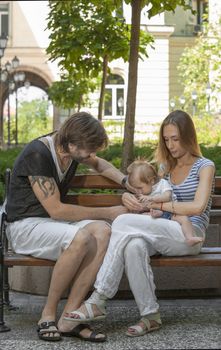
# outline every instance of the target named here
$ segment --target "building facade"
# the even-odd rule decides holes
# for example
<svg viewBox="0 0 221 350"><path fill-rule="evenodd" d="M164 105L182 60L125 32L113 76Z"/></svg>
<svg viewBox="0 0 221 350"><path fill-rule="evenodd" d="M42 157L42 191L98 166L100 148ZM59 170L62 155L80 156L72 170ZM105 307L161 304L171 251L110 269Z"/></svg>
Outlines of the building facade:
<svg viewBox="0 0 221 350"><path fill-rule="evenodd" d="M136 110L136 123L151 123L160 122L167 114L170 109L170 101L172 97L182 95L182 87L178 82L177 64L185 47L193 45L196 37L202 26L203 14L208 6L211 20L221 12L221 5L219 0L191 0L191 5L196 11L195 15L178 7L174 13L166 12L156 16L149 20L143 10L141 22L142 28L153 34L155 40L154 49L148 48L149 57L139 61L138 72L138 80ZM49 33L46 29L48 12L47 1L0 1L0 25L1 37L4 33L8 35L7 46L1 59L1 70L7 61L11 61L15 55L19 58L20 64L16 70L24 72L26 77L32 86L38 87L47 92L47 88L56 80L59 80L58 67L47 59L46 50L49 40ZM124 119L128 73L128 65L121 60L117 60L110 63L111 75L108 79L106 87L106 97L104 119ZM0 146L2 146L3 134L3 106L8 96L9 88L5 83L1 81L0 92ZM54 107L54 128L58 127L66 115L60 110ZM98 103L98 93L91 96L92 104L89 110L96 116ZM127 22L130 23L130 7L125 5L124 10Z"/></svg>

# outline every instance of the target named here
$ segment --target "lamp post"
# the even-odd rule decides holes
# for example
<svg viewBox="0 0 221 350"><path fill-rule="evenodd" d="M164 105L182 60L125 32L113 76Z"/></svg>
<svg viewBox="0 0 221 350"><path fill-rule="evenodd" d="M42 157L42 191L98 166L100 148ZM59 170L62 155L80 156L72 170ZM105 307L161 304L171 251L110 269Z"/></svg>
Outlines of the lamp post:
<svg viewBox="0 0 221 350"><path fill-rule="evenodd" d="M193 115L195 115L196 114L197 106L196 102L197 98L197 92L194 90L191 95L192 99L193 107Z"/></svg>
<svg viewBox="0 0 221 350"><path fill-rule="evenodd" d="M208 81L206 88L207 105L207 112L210 113L210 99L212 90L209 82Z"/></svg>
<svg viewBox="0 0 221 350"><path fill-rule="evenodd" d="M179 99L179 100L181 107L181 108L183 111L184 107L186 101L184 96L181 96Z"/></svg>
<svg viewBox="0 0 221 350"><path fill-rule="evenodd" d="M174 111L175 105L175 100L173 99L170 100L170 105L171 111Z"/></svg>
<svg viewBox="0 0 221 350"><path fill-rule="evenodd" d="M2 80L0 79L0 146L2 146L3 142L3 112L2 95ZM2 35L1 37L0 35L0 76L1 78L2 71L1 62L3 55L4 57L4 52L7 45L7 41L8 39L6 35Z"/></svg>
<svg viewBox="0 0 221 350"><path fill-rule="evenodd" d="M16 101L15 110L15 144L18 145L18 90L20 83L24 83L25 77L25 73L23 72L15 72L14 76L15 88L15 103Z"/></svg>
<svg viewBox="0 0 221 350"><path fill-rule="evenodd" d="M5 65L6 70L7 74L7 78L8 86L7 85L8 91L8 97L7 114L8 117L7 126L8 135L7 140L8 140L7 143L9 147L10 145L10 134L11 132L10 128L11 124L10 111L10 90L9 86L10 82L10 74L12 67L12 65L8 60Z"/></svg>
<svg viewBox="0 0 221 350"><path fill-rule="evenodd" d="M8 123L7 127L8 133L8 146L10 146L11 142L11 125L10 106L10 93L11 93L15 90L17 97L17 87L16 82L19 81L24 81L25 75L23 72L18 73L15 71L18 67L20 62L19 61L19 60L16 55L12 60L11 62L7 61L5 65L5 69L4 74L2 81L6 82L7 83L8 93ZM17 119L17 111L16 113L16 134L15 138L17 141L17 135L18 127L17 129L18 124Z"/></svg>
<svg viewBox="0 0 221 350"><path fill-rule="evenodd" d="M117 105L119 109L120 113L121 127L121 135L122 137L123 128L122 123L123 125L123 116L124 100L122 96L117 100Z"/></svg>

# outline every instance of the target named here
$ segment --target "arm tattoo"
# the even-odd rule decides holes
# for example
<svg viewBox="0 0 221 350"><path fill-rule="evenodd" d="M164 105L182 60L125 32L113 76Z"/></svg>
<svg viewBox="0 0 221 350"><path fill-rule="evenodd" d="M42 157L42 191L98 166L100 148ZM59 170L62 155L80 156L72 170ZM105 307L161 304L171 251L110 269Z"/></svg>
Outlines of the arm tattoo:
<svg viewBox="0 0 221 350"><path fill-rule="evenodd" d="M32 187L37 183L40 189L43 193L45 198L47 198L55 193L55 182L53 178L49 178L44 176L30 176L30 182Z"/></svg>

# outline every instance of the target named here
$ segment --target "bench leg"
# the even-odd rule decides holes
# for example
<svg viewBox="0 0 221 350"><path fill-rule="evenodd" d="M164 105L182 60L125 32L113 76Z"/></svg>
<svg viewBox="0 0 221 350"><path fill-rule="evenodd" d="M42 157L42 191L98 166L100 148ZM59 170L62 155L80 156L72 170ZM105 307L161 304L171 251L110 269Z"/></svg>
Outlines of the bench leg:
<svg viewBox="0 0 221 350"><path fill-rule="evenodd" d="M1 267L0 268L0 333L10 331L10 329L9 327L5 325L4 318L4 299L3 297L4 293L3 288L4 290L3 279L4 281L3 274L3 265L2 263L3 259L2 252L0 252Z"/></svg>
<svg viewBox="0 0 221 350"><path fill-rule="evenodd" d="M9 294L10 288L8 274L9 268L5 266L4 265L3 277L4 281L3 288L3 300L4 304L10 312L12 310L14 311L19 309L19 307L14 306L11 304Z"/></svg>
<svg viewBox="0 0 221 350"><path fill-rule="evenodd" d="M5 332L10 331L10 328L5 325L4 318L4 257L3 246L2 242L3 232L4 229L1 224L1 228L0 247L0 332Z"/></svg>
<svg viewBox="0 0 221 350"><path fill-rule="evenodd" d="M10 305L9 295L9 291L8 274L8 267L4 267L3 275L4 277L3 276L4 282L3 287L4 303L4 304L8 306Z"/></svg>

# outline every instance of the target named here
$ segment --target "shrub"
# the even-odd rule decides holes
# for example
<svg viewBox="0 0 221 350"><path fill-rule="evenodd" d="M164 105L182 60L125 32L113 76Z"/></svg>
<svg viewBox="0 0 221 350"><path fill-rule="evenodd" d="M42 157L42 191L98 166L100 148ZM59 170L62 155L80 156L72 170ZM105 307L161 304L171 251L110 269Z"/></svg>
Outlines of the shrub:
<svg viewBox="0 0 221 350"><path fill-rule="evenodd" d="M17 156L20 152L22 148L15 148L4 151L0 151L0 204L3 200L4 194L4 176L6 168L12 168L15 160ZM118 168L120 168L122 152L122 144L118 143L117 144L111 145L105 150L98 152L98 156L99 156L109 161ZM213 160L216 166L216 175L221 176L221 146L207 147L202 144L201 149L203 156L212 160ZM150 143L143 146L135 146L134 152L136 157L151 159L152 156L155 149L156 145L155 143ZM83 165L79 165L77 173L88 173L88 168Z"/></svg>

